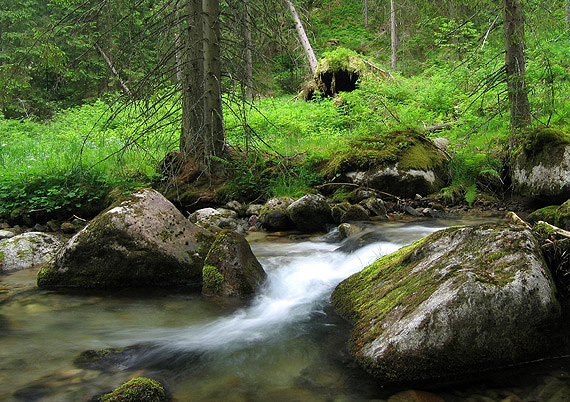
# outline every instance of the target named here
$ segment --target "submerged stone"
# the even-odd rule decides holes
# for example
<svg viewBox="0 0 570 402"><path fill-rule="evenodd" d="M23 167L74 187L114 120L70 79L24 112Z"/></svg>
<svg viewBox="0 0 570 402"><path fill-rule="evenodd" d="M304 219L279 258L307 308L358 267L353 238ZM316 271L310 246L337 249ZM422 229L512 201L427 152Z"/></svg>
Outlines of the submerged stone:
<svg viewBox="0 0 570 402"><path fill-rule="evenodd" d="M202 278L202 268L205 257L214 239L213 234L189 222L172 204L156 191L148 189L143 189L136 192L126 199L115 204L98 216L72 238L68 243L56 256L53 262L38 272L37 282L39 287L48 288L114 288L137 287L168 287L175 288L200 286Z"/></svg>
<svg viewBox="0 0 570 402"><path fill-rule="evenodd" d="M490 224L472 227L456 227L437 232L391 255L386 256L339 284L332 295L333 303L340 313L354 323L350 344L351 353L366 370L385 381L404 382L451 377L471 372L525 361L541 355L547 347L541 329L556 322L560 316L560 307L555 297L555 287L536 241L528 229L518 226L502 224Z"/></svg>

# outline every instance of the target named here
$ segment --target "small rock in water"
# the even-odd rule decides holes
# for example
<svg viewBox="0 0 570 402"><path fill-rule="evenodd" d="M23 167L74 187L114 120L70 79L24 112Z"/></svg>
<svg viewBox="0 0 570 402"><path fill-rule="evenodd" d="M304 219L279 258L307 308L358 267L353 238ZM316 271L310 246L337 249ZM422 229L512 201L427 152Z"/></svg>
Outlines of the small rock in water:
<svg viewBox="0 0 570 402"><path fill-rule="evenodd" d="M45 225L40 224L36 224L33 229L34 229L34 231L42 232L46 232L48 229L49 228Z"/></svg>
<svg viewBox="0 0 570 402"><path fill-rule="evenodd" d="M11 238L15 236L15 233L11 232L13 231L4 230L0 230L0 240L5 239Z"/></svg>
<svg viewBox="0 0 570 402"><path fill-rule="evenodd" d="M61 229L64 233L69 234L75 233L76 229L74 225L70 222L65 222L61 224Z"/></svg>
<svg viewBox="0 0 570 402"><path fill-rule="evenodd" d="M48 221L46 225L47 225L48 229L54 232L59 231L61 228L61 223L57 221L53 220L49 220L51 221Z"/></svg>
<svg viewBox="0 0 570 402"><path fill-rule="evenodd" d="M343 239L353 236L361 232L362 232L363 229L353 224L346 223L342 223L342 224L338 226L338 230L341 237Z"/></svg>
<svg viewBox="0 0 570 402"><path fill-rule="evenodd" d="M423 216L422 213L421 213L414 208L410 206L406 206L404 209L405 212L410 215L414 217L421 217Z"/></svg>

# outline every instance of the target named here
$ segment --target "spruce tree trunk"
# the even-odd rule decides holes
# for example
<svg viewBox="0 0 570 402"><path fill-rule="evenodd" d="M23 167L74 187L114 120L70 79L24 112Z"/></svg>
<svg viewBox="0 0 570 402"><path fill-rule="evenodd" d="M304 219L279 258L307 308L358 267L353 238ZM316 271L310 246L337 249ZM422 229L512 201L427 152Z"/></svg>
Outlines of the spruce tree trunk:
<svg viewBox="0 0 570 402"><path fill-rule="evenodd" d="M244 14L243 17L244 23L243 28L244 52L245 94L245 98L248 100L253 100L253 69L252 46L251 23L251 19L248 0L243 0L243 10Z"/></svg>
<svg viewBox="0 0 570 402"><path fill-rule="evenodd" d="M188 22L185 34L182 90L182 117L180 141L180 152L187 157L192 157L199 165L201 170L208 174L219 172L218 165L211 156L221 156L224 149L225 139L223 121L220 79L221 80L220 33L219 22L219 0L186 0L186 10Z"/></svg>
<svg viewBox="0 0 570 402"><path fill-rule="evenodd" d="M205 105L204 123L205 129L205 161L209 167L213 166L210 156L221 156L224 146L224 131L221 92L221 76L220 31L220 9L218 0L203 0L204 32L204 51L205 83L204 87Z"/></svg>
<svg viewBox="0 0 570 402"><path fill-rule="evenodd" d="M316 73L318 63L315 55L304 29L298 14L291 0L284 0L288 7L292 17L295 23L295 27L299 37L301 43L305 51L309 64L312 74L315 75Z"/></svg>
<svg viewBox="0 0 570 402"><path fill-rule="evenodd" d="M391 68L394 73L397 68L397 54L398 42L396 25L395 4L395 0L390 0L390 14L391 36Z"/></svg>
<svg viewBox="0 0 570 402"><path fill-rule="evenodd" d="M504 16L505 56L506 76L508 91L508 96L510 104L511 124L513 131L521 131L531 123L530 107L528 97L528 92L525 80L526 69L525 62L525 54L524 19L523 15L522 4L520 0L503 0Z"/></svg>
<svg viewBox="0 0 570 402"><path fill-rule="evenodd" d="M369 14L368 0L364 0L364 26L366 27L368 26Z"/></svg>

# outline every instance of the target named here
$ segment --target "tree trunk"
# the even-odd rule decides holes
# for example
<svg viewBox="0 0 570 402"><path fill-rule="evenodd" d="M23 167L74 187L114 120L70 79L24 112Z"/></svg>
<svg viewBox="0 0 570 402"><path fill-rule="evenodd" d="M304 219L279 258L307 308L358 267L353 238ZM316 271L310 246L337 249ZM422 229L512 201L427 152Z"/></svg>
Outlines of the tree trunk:
<svg viewBox="0 0 570 402"><path fill-rule="evenodd" d="M203 105L204 81L203 38L203 26L201 17L202 11L202 0L186 0L186 12L188 20L185 33L183 74L182 99L182 120L181 125L180 148L181 153L188 156L192 155L200 162L204 157L204 109Z"/></svg>
<svg viewBox="0 0 570 402"><path fill-rule="evenodd" d="M506 76L510 106L511 118L511 124L513 131L520 131L527 127L531 123L530 107L528 97L528 93L525 81L525 53L524 22L522 4L519 0L503 0L505 48L506 51L505 56Z"/></svg>
<svg viewBox="0 0 570 402"><path fill-rule="evenodd" d="M305 51L309 64L312 74L315 75L316 73L318 63L315 55L304 29L298 14L291 0L284 0L288 7L293 19L294 19L296 31L297 31L300 41Z"/></svg>
<svg viewBox="0 0 570 402"><path fill-rule="evenodd" d="M395 0L390 0L390 14L391 36L391 69L395 72L397 68L397 54L398 42L396 24L395 4Z"/></svg>
<svg viewBox="0 0 570 402"><path fill-rule="evenodd" d="M243 0L243 11L244 13L243 18L244 22L243 27L244 51L245 95L246 100L253 100L253 68L252 47L251 24L251 19L248 0Z"/></svg>
<svg viewBox="0 0 570 402"><path fill-rule="evenodd" d="M369 7L368 0L364 0L364 26L366 27L368 26L369 14Z"/></svg>
<svg viewBox="0 0 570 402"><path fill-rule="evenodd" d="M180 90L183 86L184 75L183 70L183 51L182 46L183 46L181 38L182 34L182 23L180 15L180 8L179 1L176 1L175 6L175 14L176 18L174 38L175 38L175 57L176 79L177 88Z"/></svg>
<svg viewBox="0 0 570 402"><path fill-rule="evenodd" d="M130 98L132 98L132 94L130 90L125 83L121 78L118 72L115 68L111 60L102 49L97 42L96 44L95 42L95 46L98 51L106 63L109 68L111 72L119 82L119 83L126 95Z"/></svg>
<svg viewBox="0 0 570 402"><path fill-rule="evenodd" d="M204 30L204 37L205 95L205 155L208 166L212 167L212 161L208 158L211 156L221 156L224 146L224 131L221 92L221 80L220 25L219 21L220 11L218 0L203 0Z"/></svg>

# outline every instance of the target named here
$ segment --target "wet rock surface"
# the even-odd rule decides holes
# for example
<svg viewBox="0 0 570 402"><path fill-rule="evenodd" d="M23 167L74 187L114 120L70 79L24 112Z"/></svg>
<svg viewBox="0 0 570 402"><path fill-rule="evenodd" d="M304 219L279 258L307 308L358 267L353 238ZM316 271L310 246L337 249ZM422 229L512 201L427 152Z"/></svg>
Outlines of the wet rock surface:
<svg viewBox="0 0 570 402"><path fill-rule="evenodd" d="M554 325L560 317L560 307L555 296L555 288L536 241L528 229L512 225L484 225L465 228L452 228L435 233L391 255L382 258L359 273L342 282L333 292L332 301L339 311L355 324L350 343L351 353L364 368L382 380L396 382L417 381L461 374L527 360L546 352L540 328L544 325Z"/></svg>

